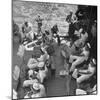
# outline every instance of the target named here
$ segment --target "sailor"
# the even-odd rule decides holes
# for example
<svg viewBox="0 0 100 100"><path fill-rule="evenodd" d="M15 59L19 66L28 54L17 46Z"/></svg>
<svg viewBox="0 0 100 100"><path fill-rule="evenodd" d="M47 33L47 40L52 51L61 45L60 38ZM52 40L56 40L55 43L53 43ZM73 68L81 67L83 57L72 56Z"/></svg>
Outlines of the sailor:
<svg viewBox="0 0 100 100"><path fill-rule="evenodd" d="M31 86L31 91L26 94L24 98L34 98L45 97L46 95L45 89L44 85L40 84L42 83L36 82L32 84L34 85Z"/></svg>
<svg viewBox="0 0 100 100"><path fill-rule="evenodd" d="M35 54L33 55L32 56L29 60L27 65L29 69L36 68L38 64L38 62L36 58Z"/></svg>
<svg viewBox="0 0 100 100"><path fill-rule="evenodd" d="M90 44L88 42L82 49L81 55L80 53L79 56L74 55L70 55L70 57L69 62L72 63L70 70L70 72L73 72L77 65L81 64L83 62L88 60L90 52L89 50L90 48Z"/></svg>
<svg viewBox="0 0 100 100"><path fill-rule="evenodd" d="M39 82L43 83L45 78L47 77L48 69L45 64L44 62L39 62L38 65L39 70L37 76L37 78L41 81Z"/></svg>
<svg viewBox="0 0 100 100"><path fill-rule="evenodd" d="M82 70L81 68L80 70L76 69L75 68L74 72L72 76L75 78L76 78L77 83L79 84L86 80L87 80L95 74L96 70L96 61L93 57L90 61L90 62L87 67L89 68L85 69ZM79 77L77 76L80 75Z"/></svg>
<svg viewBox="0 0 100 100"><path fill-rule="evenodd" d="M37 31L38 35L40 35L42 24L43 19L39 16L38 17L36 20L36 21L38 25L38 33Z"/></svg>

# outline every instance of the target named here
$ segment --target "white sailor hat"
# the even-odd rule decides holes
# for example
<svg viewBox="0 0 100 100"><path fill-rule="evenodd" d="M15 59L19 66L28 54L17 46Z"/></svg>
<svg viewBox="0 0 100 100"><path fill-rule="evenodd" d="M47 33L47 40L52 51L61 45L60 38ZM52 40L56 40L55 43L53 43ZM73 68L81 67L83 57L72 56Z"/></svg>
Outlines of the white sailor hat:
<svg viewBox="0 0 100 100"><path fill-rule="evenodd" d="M40 89L39 83L38 82L34 82L36 83L33 83L33 89L38 90Z"/></svg>
<svg viewBox="0 0 100 100"><path fill-rule="evenodd" d="M43 37L41 36L36 37L39 39L40 39Z"/></svg>
<svg viewBox="0 0 100 100"><path fill-rule="evenodd" d="M66 44L66 40L62 40L61 43L62 44Z"/></svg>
<svg viewBox="0 0 100 100"><path fill-rule="evenodd" d="M42 55L38 58L36 59L39 61L43 61L44 59L43 55Z"/></svg>
<svg viewBox="0 0 100 100"><path fill-rule="evenodd" d="M91 48L90 43L87 43L88 48Z"/></svg>
<svg viewBox="0 0 100 100"><path fill-rule="evenodd" d="M34 70L33 72L33 70L29 70L28 73L29 76L33 75Z"/></svg>
<svg viewBox="0 0 100 100"><path fill-rule="evenodd" d="M93 57L92 62L95 66L96 65L96 61Z"/></svg>
<svg viewBox="0 0 100 100"><path fill-rule="evenodd" d="M44 66L44 62L39 62L38 65L39 68L42 68Z"/></svg>

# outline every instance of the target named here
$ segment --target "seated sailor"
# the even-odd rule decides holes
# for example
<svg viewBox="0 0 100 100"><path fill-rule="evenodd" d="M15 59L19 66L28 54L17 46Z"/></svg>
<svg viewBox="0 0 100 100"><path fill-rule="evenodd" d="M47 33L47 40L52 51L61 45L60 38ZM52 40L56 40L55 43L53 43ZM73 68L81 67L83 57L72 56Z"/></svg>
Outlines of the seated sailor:
<svg viewBox="0 0 100 100"><path fill-rule="evenodd" d="M85 61L87 61L90 53L89 51L90 47L89 43L87 43L82 49L81 55L80 53L79 56L71 55L69 61L71 63L72 63L70 70L70 72L73 72L76 66L80 64Z"/></svg>
<svg viewBox="0 0 100 100"><path fill-rule="evenodd" d="M82 83L83 81L87 80L95 74L96 70L96 60L93 58L92 58L89 63L87 67L89 68L83 70L79 70L75 69L73 75L71 75L75 78L76 78L78 84ZM79 77L77 76L80 75Z"/></svg>

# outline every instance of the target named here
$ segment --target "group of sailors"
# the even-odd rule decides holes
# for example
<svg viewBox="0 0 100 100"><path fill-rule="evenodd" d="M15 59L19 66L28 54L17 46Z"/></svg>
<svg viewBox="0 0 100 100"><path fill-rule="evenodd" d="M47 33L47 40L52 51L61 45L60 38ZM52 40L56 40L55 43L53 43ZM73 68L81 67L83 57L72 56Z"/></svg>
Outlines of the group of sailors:
<svg viewBox="0 0 100 100"><path fill-rule="evenodd" d="M48 78L48 71L50 66L52 66L52 71L53 75L55 72L53 72L57 69L53 68L53 63L50 63L50 60L53 60L52 55L55 51L54 48L54 44L56 44L62 48L61 50L61 54L64 58L65 59L65 63L67 63L67 66L65 66L67 70L64 71L67 73L61 73L65 75L71 75L75 80L76 78L77 86L76 95L80 94L79 93L78 91L85 91L86 95L87 94L87 90L82 90L80 86L81 83L85 81L89 80L95 76L96 74L96 68L97 64L96 62L96 58L90 56L91 52L90 53L91 47L91 46L89 42L88 41L89 35L87 31L86 30L86 26L84 27L79 27L79 29L74 31L74 35L70 33L71 32L67 33L70 35L67 37L62 37L58 34L59 32L58 26L56 23L51 29L51 31L47 30L44 31L46 32L42 32L41 28L42 26L42 20L39 15L37 20L36 20L38 24L38 31L36 34L33 30L32 24L28 22L25 22L22 26L23 38L21 41L21 45L20 43L17 55L21 57L23 60L24 62L24 55L25 51L35 51L35 53L33 53L27 64L27 69L28 67L27 73L27 77L25 81L23 83L23 88L29 88L29 90L24 97L25 98L30 98L45 97L46 95L46 91L43 83L46 78ZM96 83L91 86L90 85L91 89L88 93L91 92L94 87L96 87ZM69 20L67 21L70 22L70 19L69 18L65 20ZM40 48L37 50L35 50L35 48ZM74 21L75 24L77 21L75 22L76 18ZM71 22L69 25L72 24ZM16 94L15 92L14 94ZM73 37L74 36L74 39ZM76 37L78 38L75 38Z"/></svg>
<svg viewBox="0 0 100 100"><path fill-rule="evenodd" d="M46 49L41 47L37 49L37 51L36 49L32 55L31 59L30 57L26 65L27 67L25 80L23 82L23 87L21 87L27 90L28 87L28 91L27 91L25 96L23 97L26 98L30 98L45 97L46 95L46 93L45 88L43 84L45 79L47 78L48 74L48 65L49 55L48 55L46 50L44 50ZM20 45L19 48L17 55L21 57L23 59L24 55L25 54L21 52L24 52L25 48L23 45Z"/></svg>

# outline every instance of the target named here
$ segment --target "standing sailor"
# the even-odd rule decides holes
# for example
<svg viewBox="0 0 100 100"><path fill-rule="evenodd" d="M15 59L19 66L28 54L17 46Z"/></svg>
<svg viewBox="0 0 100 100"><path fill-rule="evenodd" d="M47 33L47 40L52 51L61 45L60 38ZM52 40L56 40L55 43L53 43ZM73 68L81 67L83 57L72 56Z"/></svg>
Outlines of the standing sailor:
<svg viewBox="0 0 100 100"><path fill-rule="evenodd" d="M38 35L40 35L42 24L43 18L42 20L40 16L38 16L38 19L37 17L36 21L38 25L38 33L37 31Z"/></svg>

